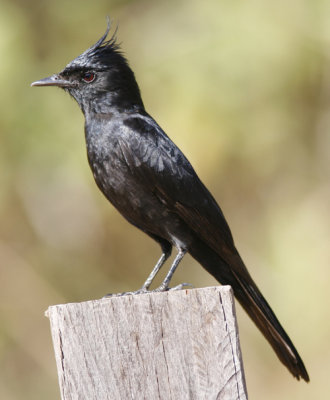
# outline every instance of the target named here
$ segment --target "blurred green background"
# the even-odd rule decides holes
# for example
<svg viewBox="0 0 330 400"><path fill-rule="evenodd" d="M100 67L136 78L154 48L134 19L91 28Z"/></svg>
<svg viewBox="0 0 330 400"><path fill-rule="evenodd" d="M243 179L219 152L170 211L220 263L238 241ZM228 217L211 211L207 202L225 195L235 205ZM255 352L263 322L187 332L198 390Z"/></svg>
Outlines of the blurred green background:
<svg viewBox="0 0 330 400"><path fill-rule="evenodd" d="M83 117L76 104L62 90L50 88L30 88L30 83L60 70L104 33L108 14L119 26L119 39L139 82L146 108L186 154L202 179L220 203L231 227L238 247L250 270L298 349L310 374L311 384L297 383L279 362L270 347L238 306L239 327L248 389L251 399L301 399L322 398L330 389L329 199L330 107L330 1L228 1L224 0L110 1L83 2L79 1L0 0L0 308L0 398L8 400L27 399L59 399L59 391L48 321L43 314L49 305L98 298L107 293L138 289L160 254L158 246L122 219L97 189L87 163L83 129ZM191 257L186 257L171 283L190 282L197 287L217 284Z"/></svg>

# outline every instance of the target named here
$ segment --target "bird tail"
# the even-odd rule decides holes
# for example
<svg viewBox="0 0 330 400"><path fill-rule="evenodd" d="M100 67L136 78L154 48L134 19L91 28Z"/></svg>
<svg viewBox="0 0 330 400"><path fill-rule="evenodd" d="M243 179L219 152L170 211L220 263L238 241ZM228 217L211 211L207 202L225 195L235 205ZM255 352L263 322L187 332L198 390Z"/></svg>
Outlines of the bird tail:
<svg viewBox="0 0 330 400"><path fill-rule="evenodd" d="M261 293L251 277L238 253L226 255L226 262L215 252L209 247L199 240L189 249L189 253L212 275L222 284L231 285L235 296L245 310L270 344L280 360L298 380L301 378L308 382L309 378L308 374L303 362L289 337L286 333L269 305Z"/></svg>

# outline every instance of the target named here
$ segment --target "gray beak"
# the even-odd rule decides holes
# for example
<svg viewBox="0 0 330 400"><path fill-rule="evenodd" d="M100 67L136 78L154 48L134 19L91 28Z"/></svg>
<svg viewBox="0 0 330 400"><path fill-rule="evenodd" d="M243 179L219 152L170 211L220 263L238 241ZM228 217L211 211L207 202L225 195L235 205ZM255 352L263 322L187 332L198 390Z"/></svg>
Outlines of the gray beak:
<svg viewBox="0 0 330 400"><path fill-rule="evenodd" d="M65 88L74 87L75 85L71 82L62 78L60 75L55 74L53 75L45 78L38 81L33 82L31 85L32 86L55 86Z"/></svg>

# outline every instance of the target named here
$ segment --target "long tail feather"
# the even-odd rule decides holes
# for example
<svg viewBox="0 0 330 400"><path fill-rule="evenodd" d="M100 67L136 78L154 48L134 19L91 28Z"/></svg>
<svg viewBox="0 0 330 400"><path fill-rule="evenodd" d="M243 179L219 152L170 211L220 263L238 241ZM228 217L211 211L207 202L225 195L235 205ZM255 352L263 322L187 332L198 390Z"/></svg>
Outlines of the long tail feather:
<svg viewBox="0 0 330 400"><path fill-rule="evenodd" d="M280 360L298 380L301 378L308 382L309 378L308 374L303 362L289 337L286 333L269 305L252 279L238 253L227 256L226 262L216 253L210 248L202 242L198 240L189 250L190 254L211 274L222 284L227 284L232 286L235 296L245 310L270 344Z"/></svg>

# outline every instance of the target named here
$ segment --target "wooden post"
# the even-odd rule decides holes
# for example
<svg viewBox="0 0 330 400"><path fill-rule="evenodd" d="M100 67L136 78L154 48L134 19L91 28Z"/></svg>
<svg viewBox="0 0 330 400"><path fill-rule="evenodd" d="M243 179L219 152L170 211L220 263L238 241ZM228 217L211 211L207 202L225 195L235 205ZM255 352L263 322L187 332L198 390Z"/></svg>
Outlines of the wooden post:
<svg viewBox="0 0 330 400"><path fill-rule="evenodd" d="M158 400L212 399L223 400L247 399L247 395L240 349L233 296L230 286L214 287L114 297L99 300L52 306L48 308L47 315L50 320L56 359L62 400L124 400L135 399Z"/></svg>

